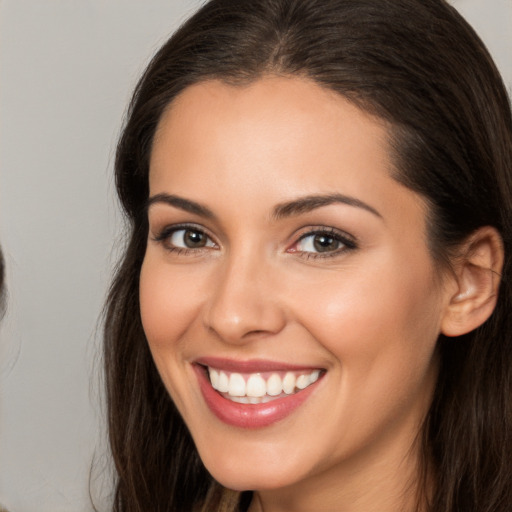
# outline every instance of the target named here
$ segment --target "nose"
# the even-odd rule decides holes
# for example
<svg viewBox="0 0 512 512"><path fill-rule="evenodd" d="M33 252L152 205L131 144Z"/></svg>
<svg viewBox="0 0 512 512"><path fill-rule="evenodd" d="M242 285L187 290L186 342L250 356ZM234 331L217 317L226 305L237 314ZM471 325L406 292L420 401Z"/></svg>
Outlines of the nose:
<svg viewBox="0 0 512 512"><path fill-rule="evenodd" d="M222 263L222 268L216 273L210 297L205 306L203 320L205 327L226 342L235 344L244 343L256 337L278 334L286 325L286 316L278 288L279 284L276 278L277 271L256 258L231 258L231 259Z"/></svg>

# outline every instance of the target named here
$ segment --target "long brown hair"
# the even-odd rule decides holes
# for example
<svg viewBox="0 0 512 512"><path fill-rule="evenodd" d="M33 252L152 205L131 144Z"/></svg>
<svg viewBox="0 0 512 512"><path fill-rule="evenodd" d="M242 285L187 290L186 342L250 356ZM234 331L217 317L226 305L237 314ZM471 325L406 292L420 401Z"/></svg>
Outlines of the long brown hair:
<svg viewBox="0 0 512 512"><path fill-rule="evenodd" d="M156 127L165 108L187 86L213 77L232 84L251 82L264 74L300 75L339 93L361 108L385 119L389 123L397 180L425 197L429 205L429 244L434 259L444 266L450 261L450 251L481 225L494 226L504 238L505 262L497 306L491 318L478 329L457 339L439 338L440 376L423 432L423 472L434 475L435 487L427 509L437 512L506 512L512 508L512 245L512 120L508 96L499 74L481 40L459 14L443 0L211 0L186 22L156 54L136 88L116 154L116 186L130 229L126 250L112 283L105 318L105 368L110 443L117 474L114 511L119 512L199 511L243 510L251 498L249 493L236 494L221 489L204 469L187 430L154 366L141 324L138 294L139 274L145 250L148 229L145 206L148 195L149 156Z"/></svg>

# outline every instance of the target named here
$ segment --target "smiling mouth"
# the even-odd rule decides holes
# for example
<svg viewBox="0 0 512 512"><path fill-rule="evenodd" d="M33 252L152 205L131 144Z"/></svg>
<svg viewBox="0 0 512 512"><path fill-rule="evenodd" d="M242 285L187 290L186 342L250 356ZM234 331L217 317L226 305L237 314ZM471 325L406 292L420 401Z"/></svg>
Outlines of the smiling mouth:
<svg viewBox="0 0 512 512"><path fill-rule="evenodd" d="M324 372L322 369L294 371L243 373L231 372L207 366L206 371L212 388L221 394L225 399L242 404L263 404L284 397L295 394L307 388L318 380Z"/></svg>
<svg viewBox="0 0 512 512"><path fill-rule="evenodd" d="M196 360L192 366L197 376L200 390L206 405L215 416L224 423L237 428L250 429L265 428L277 423L291 415L315 393L327 373L326 369L319 367L302 367L280 362L265 360L252 360L246 361L209 357L203 357Z"/></svg>

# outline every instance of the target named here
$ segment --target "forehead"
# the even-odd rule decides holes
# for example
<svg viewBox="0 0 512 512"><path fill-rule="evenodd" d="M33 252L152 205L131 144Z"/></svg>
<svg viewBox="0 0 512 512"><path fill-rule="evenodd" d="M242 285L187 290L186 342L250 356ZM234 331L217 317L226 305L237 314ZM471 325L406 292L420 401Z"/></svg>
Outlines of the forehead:
<svg viewBox="0 0 512 512"><path fill-rule="evenodd" d="M219 122L237 122L240 114L256 114L249 121L259 121L260 126L266 122L271 124L273 129L279 129L281 117L285 115L288 126L284 127L288 133L292 122L299 123L306 129L320 119L326 129L333 128L333 122L337 124L352 112L351 123L357 122L359 129L372 129L372 135L385 138L388 126L384 120L360 109L344 96L307 78L292 76L277 76L269 75L246 84L232 85L220 80L207 80L187 87L174 99L164 112L154 137L157 141L162 134L162 129L166 124L169 128L174 123L187 123L188 127L192 127L191 120L205 121L209 115L214 115Z"/></svg>
<svg viewBox="0 0 512 512"><path fill-rule="evenodd" d="M377 210L407 216L410 205L423 206L423 200L392 178L394 172L388 139L389 129L386 122L362 110L342 96L307 79L282 77L267 77L243 86L232 86L220 81L207 81L188 87L173 102L162 117L155 136L150 165L150 194L173 193L205 203L222 200L242 211L250 199L258 209L301 195L338 193L352 196L371 205Z"/></svg>
<svg viewBox="0 0 512 512"><path fill-rule="evenodd" d="M171 104L162 117L155 135L151 160L151 170L153 174L174 161L186 158L188 163L215 158L219 166L231 159L237 159L239 166L267 164L270 157L281 163L283 168L292 163L297 171L319 178L323 169L342 164L342 159L356 171L369 162L361 156L373 154L380 168L391 166L387 141L388 130L385 122L361 110L340 95L306 79L282 77L267 77L243 86L232 86L220 81L207 81L188 87ZM298 155L302 159L306 154L310 157L299 166ZM225 160L219 160L221 150ZM311 160L317 163L311 166Z"/></svg>

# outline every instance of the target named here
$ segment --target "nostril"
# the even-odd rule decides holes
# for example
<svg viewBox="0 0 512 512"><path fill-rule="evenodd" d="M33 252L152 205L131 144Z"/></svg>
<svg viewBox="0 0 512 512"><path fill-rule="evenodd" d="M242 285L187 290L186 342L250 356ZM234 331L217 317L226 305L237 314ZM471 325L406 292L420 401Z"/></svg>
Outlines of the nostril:
<svg viewBox="0 0 512 512"><path fill-rule="evenodd" d="M269 331L261 330L252 330L243 335L245 336L243 337L253 337L264 336L270 334Z"/></svg>

